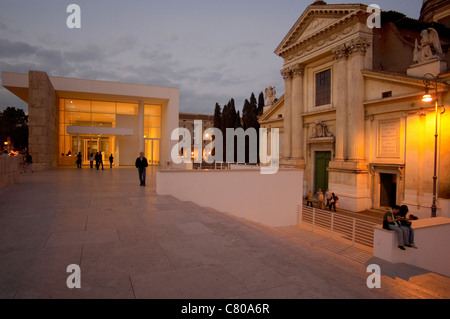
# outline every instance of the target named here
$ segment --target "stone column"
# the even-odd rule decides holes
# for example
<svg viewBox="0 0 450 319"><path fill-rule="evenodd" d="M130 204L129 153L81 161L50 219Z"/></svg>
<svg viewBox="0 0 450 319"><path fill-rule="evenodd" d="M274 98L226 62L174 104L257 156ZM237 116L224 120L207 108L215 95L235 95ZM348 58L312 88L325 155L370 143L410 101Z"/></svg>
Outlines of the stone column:
<svg viewBox="0 0 450 319"><path fill-rule="evenodd" d="M336 130L335 153L335 161L344 161L348 157L347 146L348 116L347 93L347 59L348 55L346 46L342 45L333 50L335 56L334 67L334 83L336 95L335 94L336 116Z"/></svg>
<svg viewBox="0 0 450 319"><path fill-rule="evenodd" d="M285 90L284 113L284 132L283 136L284 140L283 159L290 159L292 155L292 143L291 145L292 137L292 111L291 107L292 91L292 73L290 69L282 69L281 73L285 81Z"/></svg>
<svg viewBox="0 0 450 319"><path fill-rule="evenodd" d="M291 154L292 158L296 161L296 165L304 166L303 141L303 120L302 116L303 110L303 81L304 67L299 64L290 69L292 70L291 103L292 114L291 115L292 120L291 121L292 128L291 135L292 133L291 144L292 150Z"/></svg>
<svg viewBox="0 0 450 319"><path fill-rule="evenodd" d="M361 70L364 69L365 54L368 46L368 43L361 39L353 40L349 47L349 54L350 72L348 75L348 150L348 159L355 162L364 161L365 154L364 151L364 99L364 79Z"/></svg>
<svg viewBox="0 0 450 319"><path fill-rule="evenodd" d="M28 109L29 131L29 150L30 154L33 158L33 167L35 171L40 171L49 169L57 166L59 153L59 125L58 98L51 82L48 76L45 72L37 71L29 71L28 76L29 85L28 90Z"/></svg>

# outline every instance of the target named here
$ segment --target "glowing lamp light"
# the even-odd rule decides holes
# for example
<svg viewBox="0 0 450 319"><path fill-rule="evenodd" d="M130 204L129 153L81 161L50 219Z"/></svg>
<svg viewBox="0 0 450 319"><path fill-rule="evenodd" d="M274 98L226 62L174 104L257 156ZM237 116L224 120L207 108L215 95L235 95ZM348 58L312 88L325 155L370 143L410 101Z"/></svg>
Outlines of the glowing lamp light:
<svg viewBox="0 0 450 319"><path fill-rule="evenodd" d="M422 99L423 102L431 102L433 100L430 94L425 94Z"/></svg>

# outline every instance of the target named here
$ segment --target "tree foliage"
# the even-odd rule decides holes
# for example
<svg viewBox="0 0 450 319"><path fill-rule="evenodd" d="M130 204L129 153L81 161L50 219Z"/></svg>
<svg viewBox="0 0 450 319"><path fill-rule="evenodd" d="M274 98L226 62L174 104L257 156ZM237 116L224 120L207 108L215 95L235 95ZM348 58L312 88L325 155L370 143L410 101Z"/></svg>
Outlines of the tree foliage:
<svg viewBox="0 0 450 319"><path fill-rule="evenodd" d="M2 144L7 141L7 138L10 137L14 149L18 150L23 149L28 146L28 117L22 109L17 109L14 107L7 107L6 109L0 112L0 141Z"/></svg>
<svg viewBox="0 0 450 319"><path fill-rule="evenodd" d="M216 102L214 113L214 127L219 128L223 134L223 147L224 161L226 158L226 128L242 128L245 130L252 128L256 130L258 141L258 150L259 148L259 128L258 115L262 114L262 112L264 105L264 97L263 92L261 92L257 101L254 93L251 93L250 98L245 100L242 110L242 118L240 110L236 110L235 102L233 98L230 99L227 104L226 103L221 111L220 105ZM248 136L246 139L246 161L247 163L249 158L248 153L249 148L248 141ZM237 153L235 149L235 161ZM237 144L235 139L235 148Z"/></svg>

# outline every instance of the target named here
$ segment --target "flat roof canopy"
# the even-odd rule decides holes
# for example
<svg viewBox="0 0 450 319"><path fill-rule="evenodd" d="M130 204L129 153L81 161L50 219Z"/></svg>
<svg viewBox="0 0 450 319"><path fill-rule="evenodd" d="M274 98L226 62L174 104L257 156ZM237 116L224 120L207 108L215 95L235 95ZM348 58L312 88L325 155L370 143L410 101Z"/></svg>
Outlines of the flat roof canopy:
<svg viewBox="0 0 450 319"><path fill-rule="evenodd" d="M174 88L138 84L134 84L96 80L91 80L48 76L58 97L63 98L98 100L121 102L136 103L141 102L151 104L162 104L171 98L178 97L180 89ZM28 78L28 74L7 72L2 72L2 85L7 89L24 101L28 103L28 89L29 83Z"/></svg>

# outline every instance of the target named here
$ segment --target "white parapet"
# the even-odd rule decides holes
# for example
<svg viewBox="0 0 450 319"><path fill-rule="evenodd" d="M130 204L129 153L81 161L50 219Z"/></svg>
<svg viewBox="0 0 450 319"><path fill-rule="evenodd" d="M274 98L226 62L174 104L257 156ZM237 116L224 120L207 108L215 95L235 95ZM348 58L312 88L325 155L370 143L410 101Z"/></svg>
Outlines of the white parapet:
<svg viewBox="0 0 450 319"><path fill-rule="evenodd" d="M292 225L298 225L298 206L302 203L303 185L303 169L281 169L275 174L261 174L260 169L249 169L241 170L158 170L156 177L156 190L158 195L171 195L182 201L191 201L201 206L212 208L220 212L227 213L272 227Z"/></svg>
<svg viewBox="0 0 450 319"><path fill-rule="evenodd" d="M422 219L413 222L412 226L414 230L415 242L419 249L409 248L407 246L405 251L398 248L397 233L394 231L383 230L379 225L374 227L374 241L373 254L374 256L393 263L405 263L426 269L443 275L450 276L450 219L442 217Z"/></svg>

